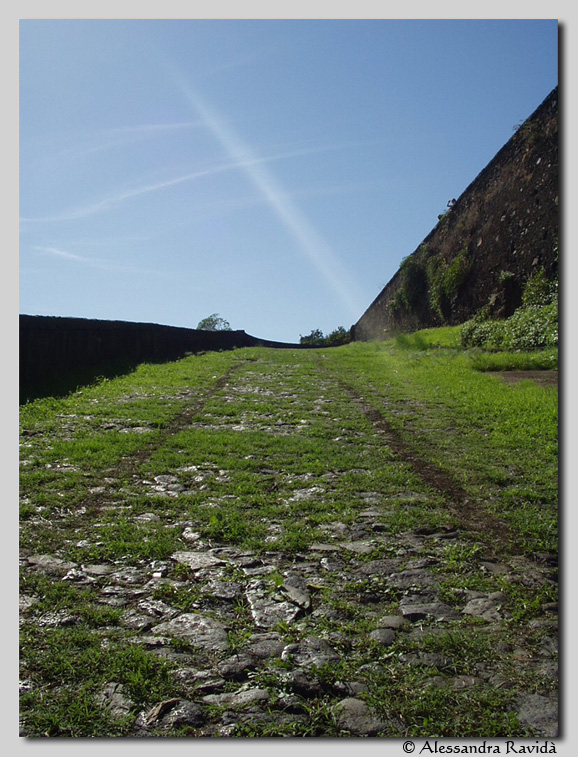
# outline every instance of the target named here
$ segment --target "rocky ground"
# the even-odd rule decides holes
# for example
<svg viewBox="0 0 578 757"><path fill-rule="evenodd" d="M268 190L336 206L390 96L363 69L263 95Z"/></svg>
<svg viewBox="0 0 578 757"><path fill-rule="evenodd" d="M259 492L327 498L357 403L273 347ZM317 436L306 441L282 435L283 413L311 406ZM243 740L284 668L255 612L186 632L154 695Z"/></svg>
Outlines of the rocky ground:
<svg viewBox="0 0 578 757"><path fill-rule="evenodd" d="M284 522L274 517L268 525L266 550L257 552L208 537L186 510L174 507L193 491L216 497L214 487L231 477L231 471L192 458L171 473L142 476L142 452L88 483L84 505L49 515L38 506L33 519L53 533L52 549L37 553L29 542L22 549L20 567L22 578L34 575L88 589L94 604L119 610L119 624L96 628L102 648L119 643L137 645L168 663L175 696L135 704L126 685L112 677L95 695L92 704L113 719L128 719L132 736L338 735L398 737L416 732L406 709L398 709L383 695L387 688L413 692L417 699L434 687L458 710L483 693L503 692L518 733L551 738L557 734L557 605L546 605L531 620L516 622L504 586L540 587L555 580L555 567L547 554L529 557L492 547L480 539L468 508L460 522L460 492L452 492L438 479L438 494L445 496L454 515L450 525L418 524L394 534L388 526L388 514L422 504L436 480L431 467L421 465L424 486L384 493L378 486L357 492L360 504L355 521L327 517L310 548L290 553L275 546ZM291 382L291 371L277 373L274 386L241 371L231 372L205 397L181 395L183 408L162 440L188 429L228 429L233 435L263 429L278 438L305 432L315 423L315 415L299 418L271 410L271 396L299 403L299 391ZM132 519L135 528L179 527L179 545L167 558L136 563L129 558L92 562L69 559L61 537L81 521L75 546L98 541L99 522L113 511ZM325 425L334 423L334 437L350 445L387 444L399 458L405 452L380 418L371 418L361 399L341 388L341 398L352 413L365 414L372 423L365 436L342 427L327 399L327 376L320 372L314 406ZM261 472L291 505L317 503L339 485L340 471L299 474L265 460ZM38 613L39 596L24 590L20 597L21 626L42 633L78 625L82 619L64 606ZM146 435L151 430L146 424L110 417L108 432ZM484 577L486 590L469 589L463 579L464 561L453 568L447 554L467 555L467 572ZM240 396L255 400L250 414L220 416L210 402L229 407ZM24 694L44 686L24 654L21 690ZM30 462L43 434L24 429L23 466ZM170 601L193 585L196 599L183 609ZM130 505L147 498L172 504L164 515L156 504L148 510ZM58 435L73 435L82 418L63 419ZM469 634L481 650L466 656ZM20 735L31 735L24 714ZM65 478L67 462L53 462ZM90 529L82 520L90 513Z"/></svg>

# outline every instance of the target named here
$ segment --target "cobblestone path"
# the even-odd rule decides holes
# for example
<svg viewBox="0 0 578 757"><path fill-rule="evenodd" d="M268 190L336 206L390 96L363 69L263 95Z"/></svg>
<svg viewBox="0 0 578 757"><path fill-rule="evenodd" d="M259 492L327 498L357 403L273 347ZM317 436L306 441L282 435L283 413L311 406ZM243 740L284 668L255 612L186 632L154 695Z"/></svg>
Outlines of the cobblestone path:
<svg viewBox="0 0 578 757"><path fill-rule="evenodd" d="M162 392L125 394L107 402L86 392L85 405L51 423L22 429L22 542L20 566L22 736L53 734L59 707L81 696L87 723L99 718L111 734L138 736L377 736L397 738L423 732L437 707L441 720L430 725L435 735L464 730L472 735L471 712L495 723L495 735L553 737L557 732L557 606L545 604L530 621L512 615L512 593L518 587L540 588L555 580L555 566L546 554L532 559L502 548L498 539L487 539L493 524L474 515L476 507L450 477L415 455L394 433L385 419L309 352L241 352L225 359L204 387L182 385ZM88 436L126 445L117 456L97 460ZM157 684L142 692L135 672L143 669L143 660L152 660ZM163 404L168 420L156 427L142 411L148 400ZM68 653L96 672L88 689L79 666L69 671L63 663ZM46 704L45 721L35 714L42 699Z"/></svg>

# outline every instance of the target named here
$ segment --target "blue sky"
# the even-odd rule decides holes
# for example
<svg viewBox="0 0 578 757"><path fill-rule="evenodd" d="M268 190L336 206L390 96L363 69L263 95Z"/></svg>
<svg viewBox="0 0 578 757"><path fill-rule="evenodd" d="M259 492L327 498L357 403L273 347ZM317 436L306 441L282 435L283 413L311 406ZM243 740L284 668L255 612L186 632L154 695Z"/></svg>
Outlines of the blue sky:
<svg viewBox="0 0 578 757"><path fill-rule="evenodd" d="M558 83L558 24L557 20L80 20L21 20L20 25L20 224L20 313L159 323L194 328L201 319L216 311L233 326L256 336L290 342L318 327L325 332L354 323L437 221L448 200L459 195Z"/></svg>

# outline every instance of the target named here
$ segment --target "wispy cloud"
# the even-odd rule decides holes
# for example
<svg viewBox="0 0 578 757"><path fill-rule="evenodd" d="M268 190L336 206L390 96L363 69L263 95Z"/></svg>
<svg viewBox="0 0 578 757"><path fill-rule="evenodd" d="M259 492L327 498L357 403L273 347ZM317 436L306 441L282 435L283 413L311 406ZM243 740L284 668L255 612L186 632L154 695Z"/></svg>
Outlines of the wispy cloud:
<svg viewBox="0 0 578 757"><path fill-rule="evenodd" d="M56 247L49 246L33 245L31 249L44 255L50 256L77 263L83 264L99 270L129 273L130 275L139 274L151 275L171 278L173 275L168 269L151 269L141 266L133 266L125 264L119 264L115 262L106 260L84 257Z"/></svg>
<svg viewBox="0 0 578 757"><path fill-rule="evenodd" d="M139 196L163 190L181 184L214 176L222 173L240 170L249 171L259 165L332 150L341 149L339 145L290 149L266 156L258 157L249 153L245 154L231 155L233 159L209 166L203 169L173 177L160 181L144 184L128 189L118 190L94 203L69 210L62 213L49 216L35 217L20 217L22 222L30 223L70 221L87 217L110 210L123 202Z"/></svg>
<svg viewBox="0 0 578 757"><path fill-rule="evenodd" d="M36 245L32 249L47 255L66 259L81 263L89 263L93 262L89 259L67 251L53 247L40 246Z"/></svg>
<svg viewBox="0 0 578 757"><path fill-rule="evenodd" d="M132 143L171 134L178 131L189 130L203 125L197 121L188 121L186 122L176 122L124 125L87 134L67 134L56 137L56 141L66 140L66 147L50 151L50 156L46 158L48 166L56 165L60 166L63 161L82 160L95 153L104 152L122 147L126 147ZM72 141L75 146L69 146Z"/></svg>
<svg viewBox="0 0 578 757"><path fill-rule="evenodd" d="M358 316L359 304L362 300L360 293L355 292L355 287L350 272L346 270L331 248L300 210L292 199L285 191L263 162L255 158L252 151L216 111L209 106L187 83L179 72L169 65L169 70L183 95L201 117L208 128L230 157L235 165L243 169L248 178L299 245L300 249L335 293L354 318Z"/></svg>

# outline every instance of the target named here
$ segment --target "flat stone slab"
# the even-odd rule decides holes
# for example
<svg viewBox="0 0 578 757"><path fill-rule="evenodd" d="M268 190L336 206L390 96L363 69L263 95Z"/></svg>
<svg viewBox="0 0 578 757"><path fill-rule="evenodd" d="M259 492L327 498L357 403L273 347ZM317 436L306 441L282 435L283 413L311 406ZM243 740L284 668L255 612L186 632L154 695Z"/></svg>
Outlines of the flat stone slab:
<svg viewBox="0 0 578 757"><path fill-rule="evenodd" d="M190 701L184 700L171 710L161 721L162 726L170 727L181 726L186 726L197 727L201 725L205 722L206 717L199 705Z"/></svg>
<svg viewBox="0 0 578 757"><path fill-rule="evenodd" d="M454 609L445 603L437 600L427 601L419 598L414 600L409 599L404 602L400 602L400 610L404 618L412 622L423 620L429 617L433 617L437 620L457 620L460 616Z"/></svg>
<svg viewBox="0 0 578 757"><path fill-rule="evenodd" d="M384 646L391 646L395 640L396 634L393 629L381 627L371 631L369 635L370 639Z"/></svg>
<svg viewBox="0 0 578 757"><path fill-rule="evenodd" d="M116 719L120 719L126 717L130 714L134 704L125 694L122 685L116 682L111 682L105 686L95 699L97 704L107 709L110 716Z"/></svg>
<svg viewBox="0 0 578 757"><path fill-rule="evenodd" d="M380 628L398 630L401 628L407 627L409 622L407 619L400 615L394 615L392 616L384 616L377 621L377 626Z"/></svg>
<svg viewBox="0 0 578 757"><path fill-rule="evenodd" d="M210 552L183 551L179 551L172 554L171 557L174 561L186 565L194 571L212 567L223 564L224 562L221 558Z"/></svg>
<svg viewBox="0 0 578 757"><path fill-rule="evenodd" d="M304 579L300 576L293 574L289 574L283 582L281 590L292 603L297 605L305 610L309 609L311 605L311 596Z"/></svg>
<svg viewBox="0 0 578 757"><path fill-rule="evenodd" d="M520 697L518 701L518 708L517 716L520 722L538 731L543 737L550 738L554 738L558 736L558 706L556 702L544 696L537 694L528 694Z"/></svg>
<svg viewBox="0 0 578 757"><path fill-rule="evenodd" d="M368 554L372 552L374 548L373 544L369 542L363 541L350 541L348 542L341 542L340 544L341 548L360 554Z"/></svg>
<svg viewBox="0 0 578 757"><path fill-rule="evenodd" d="M374 736L387 728L388 724L387 722L376 717L372 714L367 704L362 700L353 697L349 697L342 700L335 706L334 711L337 717L337 721L340 728L351 732L352 734L360 736Z"/></svg>
<svg viewBox="0 0 578 757"><path fill-rule="evenodd" d="M307 501L313 498L318 494L322 494L325 490L321 487L317 486L312 486L312 487L295 490L293 494L289 499L290 502L298 502Z"/></svg>
<svg viewBox="0 0 578 757"><path fill-rule="evenodd" d="M288 601L278 601L271 595L267 593L263 582L259 580L250 581L245 593L256 626L263 628L275 628L279 622L289 623L295 620L302 612L302 608Z"/></svg>
<svg viewBox="0 0 578 757"><path fill-rule="evenodd" d="M251 689L241 690L234 692L218 694L208 694L202 698L205 703L219 706L236 708L251 705L265 703L269 700L269 694L265 689Z"/></svg>
<svg viewBox="0 0 578 757"><path fill-rule="evenodd" d="M340 551L342 545L325 543L315 543L310 546L311 551L330 552L336 552Z"/></svg>
<svg viewBox="0 0 578 757"><path fill-rule="evenodd" d="M281 657L282 653L286 645L278 633L263 633L251 637L249 646L246 648L249 654L260 659L266 659L272 657Z"/></svg>
<svg viewBox="0 0 578 757"><path fill-rule="evenodd" d="M241 681L247 678L250 671L254 670L257 666L255 658L245 653L241 653L235 655L220 662L217 666L219 672L223 679L228 680Z"/></svg>
<svg viewBox="0 0 578 757"><path fill-rule="evenodd" d="M77 567L74 563L68 562L50 555L43 554L30 556L27 559L28 564L32 567L40 569L50 574L63 575L69 571Z"/></svg>
<svg viewBox="0 0 578 757"><path fill-rule="evenodd" d="M340 661L340 656L330 644L323 639L314 637L310 637L297 644L290 644L285 647L282 654L282 660L289 660L297 667L321 666L325 664L335 664Z"/></svg>
<svg viewBox="0 0 578 757"><path fill-rule="evenodd" d="M489 595L472 599L469 601L462 611L463 613L482 618L490 622L495 622L501 620L503 616L501 609L503 604L506 599L506 595L501 592L496 592Z"/></svg>
<svg viewBox="0 0 578 757"><path fill-rule="evenodd" d="M162 635L173 636L185 640L198 647L223 651L228 648L227 626L212 618L195 613L184 613L170 620L157 625L150 631L155 635Z"/></svg>
<svg viewBox="0 0 578 757"><path fill-rule="evenodd" d="M440 578L425 568L416 568L414 569L409 569L396 573L391 574L388 580L395 588L405 589L412 586L425 587L433 586L440 583Z"/></svg>

